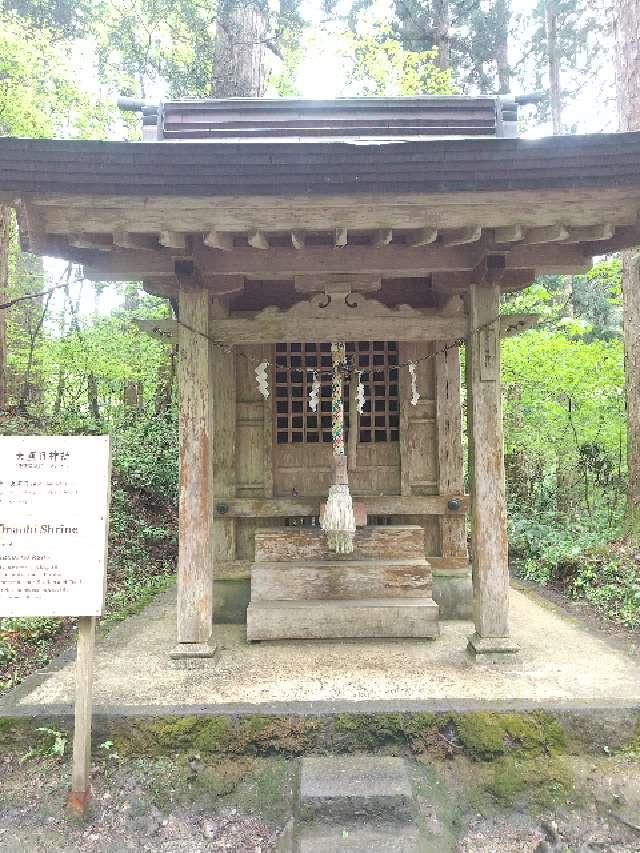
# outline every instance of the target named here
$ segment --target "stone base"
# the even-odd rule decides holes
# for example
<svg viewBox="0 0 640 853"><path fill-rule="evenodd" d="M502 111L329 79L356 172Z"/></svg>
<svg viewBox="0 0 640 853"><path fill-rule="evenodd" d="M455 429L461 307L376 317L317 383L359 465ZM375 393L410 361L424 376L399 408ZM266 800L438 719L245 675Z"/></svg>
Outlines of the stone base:
<svg viewBox="0 0 640 853"><path fill-rule="evenodd" d="M346 853L397 853L416 853L427 850L444 849L440 847L425 847L415 826L408 823L400 824L377 824L372 827L361 823L353 825L346 824L333 828L319 828L313 825L301 833L299 840L299 853L335 853L340 850Z"/></svg>
<svg viewBox="0 0 640 853"><path fill-rule="evenodd" d="M170 653L169 657L173 660L184 660L193 659L214 658L218 647L212 642L205 643L178 643Z"/></svg>
<svg viewBox="0 0 640 853"><path fill-rule="evenodd" d="M439 606L440 620L458 620L473 621L473 594L471 570L467 571L453 572L440 572L433 569L432 578L432 598Z"/></svg>
<svg viewBox="0 0 640 853"><path fill-rule="evenodd" d="M477 661L490 662L506 662L518 660L519 646L509 637L482 637L475 633L468 638L468 650Z"/></svg>
<svg viewBox="0 0 640 853"><path fill-rule="evenodd" d="M367 817L402 819L411 816L412 791L406 764L403 758L382 756L358 755L354 756L305 756L301 763L299 799L299 816L303 819L314 819L323 818L331 821ZM326 847L327 853L332 848Z"/></svg>
<svg viewBox="0 0 640 853"><path fill-rule="evenodd" d="M435 638L439 636L438 607L430 597L418 598L388 598L365 600L294 600L252 601L247 611L247 641L293 639L370 639Z"/></svg>
<svg viewBox="0 0 640 853"><path fill-rule="evenodd" d="M247 572L247 577L239 577L231 579L214 579L213 586L213 624L245 624L247 607L250 601L250 578Z"/></svg>

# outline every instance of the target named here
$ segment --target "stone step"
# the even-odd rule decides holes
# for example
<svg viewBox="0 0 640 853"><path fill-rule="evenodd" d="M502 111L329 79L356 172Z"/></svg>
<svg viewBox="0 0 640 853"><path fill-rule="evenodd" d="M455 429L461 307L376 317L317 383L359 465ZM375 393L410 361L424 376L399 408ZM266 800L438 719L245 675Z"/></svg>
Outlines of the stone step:
<svg viewBox="0 0 640 853"><path fill-rule="evenodd" d="M384 560L289 562L256 562L251 567L251 601L288 600L320 600L398 597L418 598L431 596L431 569L428 561L423 560Z"/></svg>
<svg viewBox="0 0 640 853"><path fill-rule="evenodd" d="M408 559L425 559L424 530L419 526L372 526L357 529L354 541L354 552L341 556L329 550L325 533L319 527L287 527L258 529L255 535L255 562L300 562L320 560L348 560L389 559L393 560Z"/></svg>
<svg viewBox="0 0 640 853"><path fill-rule="evenodd" d="M301 762L298 816L303 819L346 819L363 818L367 820L389 818L400 820L411 816L412 790L405 759L398 757L367 755L304 756Z"/></svg>
<svg viewBox="0 0 640 853"><path fill-rule="evenodd" d="M296 853L419 853L428 849L421 842L419 833L415 826L408 824L388 824L374 827L348 826L331 828L325 827L309 827L301 832L295 849Z"/></svg>
<svg viewBox="0 0 640 853"><path fill-rule="evenodd" d="M247 640L252 641L287 639L329 639L435 638L439 635L438 618L438 607L430 597L418 598L389 598L381 599L314 601L252 601L247 610Z"/></svg>

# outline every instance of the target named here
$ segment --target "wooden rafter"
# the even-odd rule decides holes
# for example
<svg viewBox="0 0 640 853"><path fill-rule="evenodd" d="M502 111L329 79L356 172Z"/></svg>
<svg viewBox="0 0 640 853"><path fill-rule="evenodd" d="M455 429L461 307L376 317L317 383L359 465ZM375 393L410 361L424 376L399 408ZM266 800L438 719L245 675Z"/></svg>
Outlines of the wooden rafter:
<svg viewBox="0 0 640 853"><path fill-rule="evenodd" d="M247 235L249 246L255 249L266 250L270 248L269 241L263 230L258 229L250 229Z"/></svg>
<svg viewBox="0 0 640 853"><path fill-rule="evenodd" d="M437 239L438 231L436 227L425 226L410 233L407 237L406 242L408 246L415 247L419 247L431 244Z"/></svg>
<svg viewBox="0 0 640 853"><path fill-rule="evenodd" d="M164 247L184 251L186 248L185 234L174 231L161 231L159 237L159 242Z"/></svg>
<svg viewBox="0 0 640 853"><path fill-rule="evenodd" d="M225 251L231 251L234 247L233 234L212 230L205 234L203 241L205 245L212 249L217 249Z"/></svg>
<svg viewBox="0 0 640 853"><path fill-rule="evenodd" d="M445 247L437 243L421 247L409 247L393 244L377 249L371 247L351 244L341 248L311 246L300 250L273 247L268 253L246 248L237 248L232 251L220 252L196 243L193 248L193 264L202 276L243 276L260 279L291 279L299 275L318 275L323 276L357 274L372 276L421 277L436 274L475 270L489 254L501 252L500 247L492 247L479 242L465 246ZM108 256L96 251L90 261L85 258L85 275L92 280L128 280L135 278L175 277L175 259L170 251L143 252L115 249ZM591 262L582 245L559 242L541 246L519 243L503 254L506 259L504 280L508 280L508 272L519 270L564 273L583 272L589 269ZM605 241L599 250L605 252L609 241Z"/></svg>

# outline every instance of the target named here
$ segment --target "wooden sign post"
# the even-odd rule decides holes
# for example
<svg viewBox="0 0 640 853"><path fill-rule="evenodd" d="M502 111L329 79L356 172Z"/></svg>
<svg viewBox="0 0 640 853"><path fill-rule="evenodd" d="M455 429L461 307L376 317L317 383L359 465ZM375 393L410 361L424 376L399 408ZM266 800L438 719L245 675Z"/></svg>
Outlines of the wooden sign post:
<svg viewBox="0 0 640 853"><path fill-rule="evenodd" d="M84 815L90 795L92 693L96 617L102 614L106 582L107 541L111 470L109 436L0 437L0 615L23 617L79 617L76 668L76 693L72 780L68 804L78 815Z"/></svg>

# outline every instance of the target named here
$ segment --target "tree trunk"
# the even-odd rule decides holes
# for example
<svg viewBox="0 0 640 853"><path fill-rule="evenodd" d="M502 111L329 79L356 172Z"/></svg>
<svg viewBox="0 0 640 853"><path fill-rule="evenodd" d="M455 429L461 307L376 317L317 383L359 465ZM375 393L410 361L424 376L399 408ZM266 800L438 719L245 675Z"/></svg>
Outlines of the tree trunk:
<svg viewBox="0 0 640 853"><path fill-rule="evenodd" d="M163 414L170 411L173 397L173 390L176 373L176 367L178 351L178 347L174 345L170 347L167 357L162 360L158 368L155 401L155 410L156 414Z"/></svg>
<svg viewBox="0 0 640 853"><path fill-rule="evenodd" d="M498 92L501 94L509 93L510 89L509 42L510 7L509 0L496 0L495 5L496 31L495 37L496 53L496 61L498 80Z"/></svg>
<svg viewBox="0 0 640 853"><path fill-rule="evenodd" d="M12 209L5 205L0 205L0 303L7 302L9 278L9 247L11 234L12 214ZM5 410L7 403L7 352L6 329L6 310L0 309L0 411Z"/></svg>
<svg viewBox="0 0 640 853"><path fill-rule="evenodd" d="M628 437L627 452L628 456L627 527L635 539L640 541L640 265L637 259L637 250L631 250L623 254L623 310ZM615 16L615 29L617 53L617 92L620 131L640 130L640 0L617 0Z"/></svg>
<svg viewBox="0 0 640 853"><path fill-rule="evenodd" d="M546 10L549 77L550 96L553 134L559 136L562 132L562 113L560 79L560 60L557 29L557 21L558 17L556 5L556 0L547 0Z"/></svg>
<svg viewBox="0 0 640 853"><path fill-rule="evenodd" d="M216 98L239 97L260 97L264 92L266 80L265 69L266 34L268 23L266 14L258 5L246 0L224 0L219 8L211 85L211 96Z"/></svg>
<svg viewBox="0 0 640 853"><path fill-rule="evenodd" d="M450 54L449 37L450 19L449 0L434 0L433 5L434 43L438 50L438 55L435 61L436 66L443 70L448 70L450 66Z"/></svg>
<svg viewBox="0 0 640 853"><path fill-rule="evenodd" d="M87 398L89 410L97 429L102 429L102 423L98 397L97 379L93 373L89 373L87 377Z"/></svg>
<svg viewBox="0 0 640 853"><path fill-rule="evenodd" d="M138 412L142 410L144 406L144 386L142 380L128 380L124 383L123 396L123 401L126 414L131 418L135 418ZM138 291L131 289L125 294L124 305L124 310L133 312L139 307L140 301Z"/></svg>

